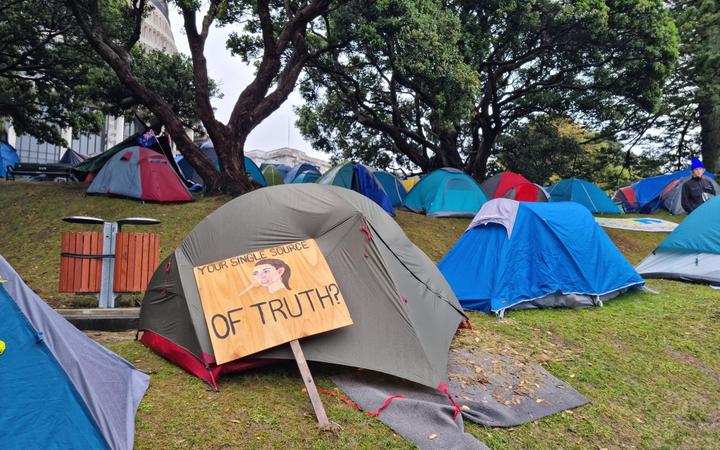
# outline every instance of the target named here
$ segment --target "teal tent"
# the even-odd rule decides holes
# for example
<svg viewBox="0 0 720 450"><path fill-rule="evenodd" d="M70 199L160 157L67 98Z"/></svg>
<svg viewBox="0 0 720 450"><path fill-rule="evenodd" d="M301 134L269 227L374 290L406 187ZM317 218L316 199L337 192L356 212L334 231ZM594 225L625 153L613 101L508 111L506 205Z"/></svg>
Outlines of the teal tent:
<svg viewBox="0 0 720 450"><path fill-rule="evenodd" d="M377 170L372 173L381 183L393 206L396 207L400 206L407 195L407 191L400 181L393 175L385 171Z"/></svg>
<svg viewBox="0 0 720 450"><path fill-rule="evenodd" d="M375 177L370 169L361 164L352 162L346 162L332 168L315 182L319 184L333 185L342 187L353 190L371 199L381 206L385 211L394 216L395 212L391 202L384 190L379 180Z"/></svg>
<svg viewBox="0 0 720 450"><path fill-rule="evenodd" d="M413 212L424 213L430 217L474 217L481 207L488 199L473 179L460 170L452 168L443 168L434 171L425 177L411 189L401 206Z"/></svg>
<svg viewBox="0 0 720 450"><path fill-rule="evenodd" d="M301 173L294 178L291 183L295 184L298 183L315 183L321 176L319 172L307 171L302 173Z"/></svg>
<svg viewBox="0 0 720 450"><path fill-rule="evenodd" d="M591 213L623 213L620 209L601 189L591 182L581 179L573 178L562 180L549 188L550 202L569 201L581 204L591 211Z"/></svg>
<svg viewBox="0 0 720 450"><path fill-rule="evenodd" d="M717 221L720 216L720 197L714 197L703 204L694 211L647 257L637 266L637 270L644 278L664 278L720 284L720 228Z"/></svg>

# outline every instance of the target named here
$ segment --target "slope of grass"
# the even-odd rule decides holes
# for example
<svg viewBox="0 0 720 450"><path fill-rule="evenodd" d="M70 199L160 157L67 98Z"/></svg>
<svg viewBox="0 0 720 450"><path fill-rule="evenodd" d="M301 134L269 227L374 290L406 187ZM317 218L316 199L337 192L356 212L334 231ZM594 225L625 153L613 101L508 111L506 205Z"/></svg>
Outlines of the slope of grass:
<svg viewBox="0 0 720 450"><path fill-rule="evenodd" d="M466 429L494 448L718 448L720 433L720 294L706 286L651 279L647 284L659 294L635 292L609 302L602 308L571 310L517 311L500 321L481 314L469 313L476 330L467 341L491 352L517 352L569 382L593 402L587 406L510 429L490 429L466 422ZM402 448L413 447L378 421L344 405L337 398L322 395L329 416L343 427L338 433L319 432L314 426L314 417L295 367L289 363L222 378L219 393L209 391L203 383L133 341L122 340L107 345L143 370L151 371L151 385L137 415L136 447L142 449L173 448ZM57 293L60 230L89 229L60 222L64 215L79 214L111 218L147 216L163 220L153 231L160 232L163 258L206 215L228 199L203 199L188 205L153 205L126 200L84 196L79 186L0 182L0 200L5 212L0 218L0 251L33 288L55 306L82 304L76 297ZM411 239L436 262L445 254L470 222L466 219L429 219L423 216L400 212L396 218ZM637 263L658 244L665 234L606 230L631 263ZM314 364L312 368L320 388L335 389L328 376L346 369ZM667 220L681 220L668 215L659 216ZM473 332L462 331L461 338Z"/></svg>

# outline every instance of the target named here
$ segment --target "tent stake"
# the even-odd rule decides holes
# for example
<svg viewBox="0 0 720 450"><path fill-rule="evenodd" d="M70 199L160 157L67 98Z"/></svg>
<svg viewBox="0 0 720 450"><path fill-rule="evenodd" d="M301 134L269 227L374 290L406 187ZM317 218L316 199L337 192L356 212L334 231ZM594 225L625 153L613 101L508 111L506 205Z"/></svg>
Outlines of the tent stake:
<svg viewBox="0 0 720 450"><path fill-rule="evenodd" d="M291 347L299 369L308 393L315 413L321 429L333 429L333 425L329 422L311 373L298 340L296 339L289 342Z"/></svg>

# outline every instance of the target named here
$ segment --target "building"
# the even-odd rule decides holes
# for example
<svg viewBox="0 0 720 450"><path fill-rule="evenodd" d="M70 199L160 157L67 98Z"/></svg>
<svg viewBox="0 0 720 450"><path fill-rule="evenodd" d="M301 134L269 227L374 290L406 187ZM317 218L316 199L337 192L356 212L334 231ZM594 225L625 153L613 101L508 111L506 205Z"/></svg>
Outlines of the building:
<svg viewBox="0 0 720 450"><path fill-rule="evenodd" d="M300 163L308 163L319 168L321 173L326 172L331 166L328 161L313 157L298 149L284 147L268 151L258 150L258 149L246 151L245 155L249 157L259 166L264 163L275 164L283 164L292 167Z"/></svg>
<svg viewBox="0 0 720 450"><path fill-rule="evenodd" d="M106 116L102 133L81 135L73 138L71 129L62 129L62 135L66 142L70 143L69 147L83 155L90 156L100 153L115 145L138 130L138 124L125 121L124 117L116 117ZM178 52L170 26L168 6L166 0L148 0L153 7L149 15L143 20L139 44L146 48L163 51L173 54ZM29 135L16 135L11 125L7 131L7 141L17 150L22 162L46 163L58 161L67 147L45 143L40 144L37 139Z"/></svg>

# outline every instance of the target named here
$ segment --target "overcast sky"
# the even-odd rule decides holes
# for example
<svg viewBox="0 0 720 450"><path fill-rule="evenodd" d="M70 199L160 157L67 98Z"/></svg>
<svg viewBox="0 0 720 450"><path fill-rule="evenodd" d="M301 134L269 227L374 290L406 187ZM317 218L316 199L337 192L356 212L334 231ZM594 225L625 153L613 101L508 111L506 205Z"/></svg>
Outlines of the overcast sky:
<svg viewBox="0 0 720 450"><path fill-rule="evenodd" d="M227 123L236 100L241 92L253 77L254 69L245 65L239 57L232 57L225 47L225 42L231 30L227 28L218 28L214 27L210 31L206 45L206 54L209 76L219 84L220 90L224 95L222 99L215 99L211 102L216 109L216 116L222 123ZM328 160L329 154L313 150L310 144L304 140L299 131L294 124L297 119L292 107L302 104L302 97L295 91L282 106L255 128L248 138L246 145L246 150L271 150L282 147L290 147L300 149L312 156ZM170 22L178 50L186 55L190 54L186 36L182 24L182 18L177 9L170 4Z"/></svg>

